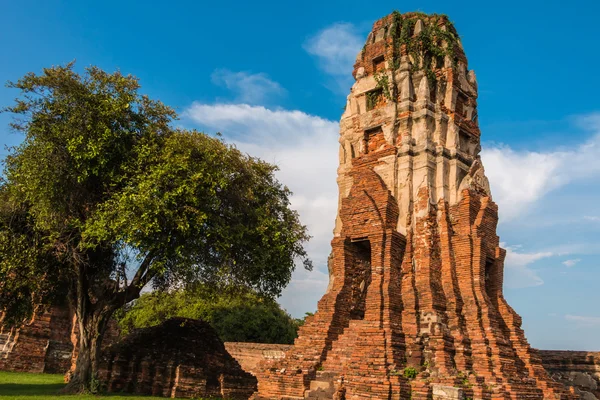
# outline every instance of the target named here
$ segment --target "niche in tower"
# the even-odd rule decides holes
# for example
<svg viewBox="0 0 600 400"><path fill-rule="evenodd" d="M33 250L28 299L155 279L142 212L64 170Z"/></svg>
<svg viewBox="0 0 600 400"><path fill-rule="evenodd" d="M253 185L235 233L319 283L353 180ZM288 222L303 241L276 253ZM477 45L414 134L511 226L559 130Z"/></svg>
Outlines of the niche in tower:
<svg viewBox="0 0 600 400"><path fill-rule="evenodd" d="M378 150L382 147L386 145L385 137L381 126L379 126L368 130L367 129L364 133L365 149L365 153L370 153Z"/></svg>
<svg viewBox="0 0 600 400"><path fill-rule="evenodd" d="M497 293L500 288L500 284L502 284L498 281L497 266L495 260L490 258L486 259L484 275L485 281L485 290L489 298L493 299L497 297Z"/></svg>
<svg viewBox="0 0 600 400"><path fill-rule="evenodd" d="M380 72L385 70L385 60L384 55L381 55L373 59L373 71L376 73Z"/></svg>
<svg viewBox="0 0 600 400"><path fill-rule="evenodd" d="M366 296L368 288L371 282L371 249L370 242L366 239L362 239L351 242L349 248L351 256L351 263L347 272L351 279L350 284L351 290L350 313L350 318L354 320L360 320L364 319L366 307Z"/></svg>

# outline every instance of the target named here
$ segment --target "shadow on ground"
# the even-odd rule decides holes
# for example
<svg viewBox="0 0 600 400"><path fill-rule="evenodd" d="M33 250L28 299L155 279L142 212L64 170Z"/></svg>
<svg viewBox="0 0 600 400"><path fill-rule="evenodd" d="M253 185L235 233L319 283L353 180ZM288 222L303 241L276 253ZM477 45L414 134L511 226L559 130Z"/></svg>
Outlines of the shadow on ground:
<svg viewBox="0 0 600 400"><path fill-rule="evenodd" d="M64 384L26 384L6 383L4 384L0 384L0 397L5 396L29 396L52 395L58 395L58 393L64 386Z"/></svg>

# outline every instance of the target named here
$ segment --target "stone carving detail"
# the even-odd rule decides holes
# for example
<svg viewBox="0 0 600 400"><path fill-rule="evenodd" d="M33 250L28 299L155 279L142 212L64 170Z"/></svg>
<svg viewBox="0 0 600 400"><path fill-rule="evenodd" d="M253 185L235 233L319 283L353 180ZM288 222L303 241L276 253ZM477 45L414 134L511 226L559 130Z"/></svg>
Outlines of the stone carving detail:
<svg viewBox="0 0 600 400"><path fill-rule="evenodd" d="M500 248L496 229L498 214L479 155L481 134L477 122L477 87L475 74L467 69L467 59L459 42L445 44L453 47L453 59L447 54L442 61L436 54L409 55L406 46L398 45L399 30L414 27L422 33L404 32L404 37L418 38L438 28L452 33L455 29L445 17L409 13L403 15L393 14L376 21L354 67L354 84L340 122L340 143L355 143L361 147L338 168L339 202L330 263L330 286L318 305L318 311L306 320L293 347L279 360L257 366L258 390L254 398L331 398L338 392L348 399L380 398L385 399L576 399L576 393L553 381L543 368L538 353L530 347L521 328L521 320L502 295L504 249ZM377 98L376 107L366 107L367 95L384 90L391 95ZM433 70L424 71L423 60L435 60ZM380 86L384 75L387 87Z"/></svg>

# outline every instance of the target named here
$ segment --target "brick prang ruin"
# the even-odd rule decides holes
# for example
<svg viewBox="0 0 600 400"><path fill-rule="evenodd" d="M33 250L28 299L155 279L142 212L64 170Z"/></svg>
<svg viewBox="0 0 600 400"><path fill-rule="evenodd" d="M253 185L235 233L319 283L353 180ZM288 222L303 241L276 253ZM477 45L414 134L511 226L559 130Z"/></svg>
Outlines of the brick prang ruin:
<svg viewBox="0 0 600 400"><path fill-rule="evenodd" d="M502 293L505 250L500 247L496 230L498 215L480 157L480 133L477 114L477 82L452 24L445 16L416 13L394 13L376 21L364 47L358 55L353 72L355 79L341 120L338 178L339 202L330 261L330 284L314 316L308 317L293 347L276 363L270 362L256 373L259 384L255 399L309 398L364 399L557 399L578 398L575 394L552 380L543 368L539 354L530 347L521 328L521 318L507 303Z"/></svg>

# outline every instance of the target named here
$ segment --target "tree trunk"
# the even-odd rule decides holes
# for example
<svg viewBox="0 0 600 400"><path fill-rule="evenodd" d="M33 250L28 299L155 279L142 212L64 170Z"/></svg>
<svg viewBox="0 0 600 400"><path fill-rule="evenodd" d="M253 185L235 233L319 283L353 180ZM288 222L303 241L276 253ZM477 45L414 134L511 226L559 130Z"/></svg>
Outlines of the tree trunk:
<svg viewBox="0 0 600 400"><path fill-rule="evenodd" d="M77 313L77 320L79 327L79 345L75 369L70 377L69 382L63 390L64 393L95 393L99 391L98 373L98 369L100 358L102 341L108 321L115 310L105 310L88 316Z"/></svg>

